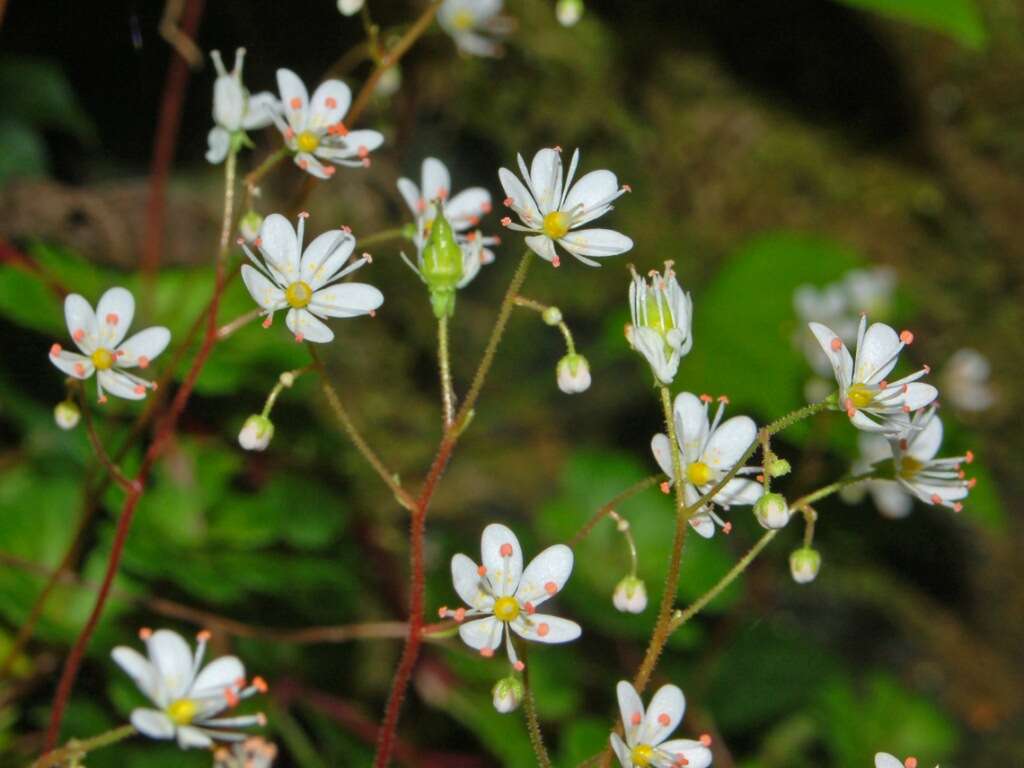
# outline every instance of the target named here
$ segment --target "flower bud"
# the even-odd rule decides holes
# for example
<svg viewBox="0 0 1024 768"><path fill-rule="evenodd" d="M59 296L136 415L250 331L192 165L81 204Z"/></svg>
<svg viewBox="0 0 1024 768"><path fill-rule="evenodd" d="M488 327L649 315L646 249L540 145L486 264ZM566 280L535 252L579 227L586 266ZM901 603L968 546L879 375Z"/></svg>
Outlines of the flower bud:
<svg viewBox="0 0 1024 768"><path fill-rule="evenodd" d="M819 572L821 561L821 555L815 550L808 547L803 547L792 552L790 556L790 568L792 577L797 583L805 584L814 580Z"/></svg>
<svg viewBox="0 0 1024 768"><path fill-rule="evenodd" d="M775 478L787 475L791 472L791 465L786 459L776 459L769 464L766 469L770 477Z"/></svg>
<svg viewBox="0 0 1024 768"><path fill-rule="evenodd" d="M80 419L81 414L78 406L73 402L69 400L65 400L56 405L54 411L54 418L57 425L64 430L70 430L76 427Z"/></svg>
<svg viewBox="0 0 1024 768"><path fill-rule="evenodd" d="M289 388L293 386L295 381L295 375L292 371L282 372L279 376L279 381L282 386Z"/></svg>
<svg viewBox="0 0 1024 768"><path fill-rule="evenodd" d="M382 74L374 91L375 95L383 99L391 98L400 88L402 83L402 76L400 67L396 65L388 68Z"/></svg>
<svg viewBox="0 0 1024 768"><path fill-rule="evenodd" d="M510 675L497 681L492 690L494 708L500 713L509 713L518 708L524 696L524 690L522 682L514 676Z"/></svg>
<svg viewBox="0 0 1024 768"><path fill-rule="evenodd" d="M361 11L364 4L365 0L338 0L337 5L339 12L346 16L351 16Z"/></svg>
<svg viewBox="0 0 1024 768"><path fill-rule="evenodd" d="M574 394L583 392L591 386L591 377L588 360L580 354L568 354L559 361L556 369L558 386L564 392L568 394Z"/></svg>
<svg viewBox="0 0 1024 768"><path fill-rule="evenodd" d="M785 527L789 520L789 511L787 501L780 493L766 493L759 498L754 506L754 513L761 525L768 529L779 529Z"/></svg>
<svg viewBox="0 0 1024 768"><path fill-rule="evenodd" d="M423 249L420 266L420 272L431 293L431 301L435 314L438 318L451 316L454 312L456 289L464 274L463 253L455 238L452 228L438 205L436 214L431 226L429 237Z"/></svg>
<svg viewBox="0 0 1024 768"><path fill-rule="evenodd" d="M569 27L574 26L579 20L583 14L584 6L583 0L558 0L556 7L556 18L562 26Z"/></svg>
<svg viewBox="0 0 1024 768"><path fill-rule="evenodd" d="M246 242L250 243L254 241L258 238L263 221L263 217L259 213L254 210L248 210L241 218L239 222L239 232Z"/></svg>
<svg viewBox="0 0 1024 768"><path fill-rule="evenodd" d="M676 375L681 359L690 351L693 342L691 328L693 306L689 295L680 287L670 262L666 262L664 274L653 273L649 282L634 272L629 291L632 321L626 328L626 337L632 347L646 358L657 380L663 384L670 384Z"/></svg>
<svg viewBox="0 0 1024 768"><path fill-rule="evenodd" d="M647 596L645 583L637 577L631 575L625 577L616 585L612 598L614 607L619 611L637 614L643 612L647 605Z"/></svg>
<svg viewBox="0 0 1024 768"><path fill-rule="evenodd" d="M266 449L274 435L274 426L268 417L257 414L252 414L246 420L239 434L239 443L245 450L261 451Z"/></svg>
<svg viewBox="0 0 1024 768"><path fill-rule="evenodd" d="M542 318L545 323L550 326L558 326L562 321L563 317L559 307L555 306L551 306L543 311Z"/></svg>

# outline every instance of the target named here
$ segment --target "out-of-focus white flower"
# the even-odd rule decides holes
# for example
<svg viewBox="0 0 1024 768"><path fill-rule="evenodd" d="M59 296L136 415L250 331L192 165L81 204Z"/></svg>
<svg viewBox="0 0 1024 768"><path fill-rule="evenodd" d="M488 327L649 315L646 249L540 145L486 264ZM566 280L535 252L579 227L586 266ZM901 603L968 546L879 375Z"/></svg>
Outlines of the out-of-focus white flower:
<svg viewBox="0 0 1024 768"><path fill-rule="evenodd" d="M620 580L614 589L612 601L615 608L621 612L625 612L637 614L643 612L647 605L647 594L645 582L634 575L629 575Z"/></svg>
<svg viewBox="0 0 1024 768"><path fill-rule="evenodd" d="M685 500L687 505L693 505L733 468L756 439L757 430L754 421L746 416L738 416L722 421L727 398L721 397L713 423L709 422L708 407L713 398L707 395L697 396L687 391L676 396L674 403L675 427L681 455ZM713 537L716 523L728 532L732 525L723 522L712 509L712 503L727 510L733 505L753 505L762 496L765 488L759 483L745 477L732 477L701 511L690 518L690 524L702 537ZM651 448L658 465L669 478L669 485L675 482L670 441L667 435L657 433L651 441ZM739 470L739 475L760 473L761 467L745 467Z"/></svg>
<svg viewBox="0 0 1024 768"><path fill-rule="evenodd" d="M573 184L579 156L578 149L574 151L567 176L563 178L561 151L558 147L543 149L536 153L529 170L521 154L516 156L523 181L507 168L499 168L499 178L507 196L503 203L517 214L522 224L513 223L510 217L503 218L501 223L511 229L532 234L524 239L528 247L556 267L561 263L554 242L588 266L599 266L592 258L610 257L630 250L634 244L630 238L610 229L577 229L612 210L612 202L629 190L628 186L619 187L616 175L608 170L591 171Z"/></svg>
<svg viewBox="0 0 1024 768"><path fill-rule="evenodd" d="M460 52L469 55L488 57L494 57L502 55L502 46L490 36L503 36L511 32L514 25L511 19L500 15L503 8L503 0L444 0L437 16L439 24L453 39Z"/></svg>
<svg viewBox="0 0 1024 768"><path fill-rule="evenodd" d="M252 414L246 420L239 434L238 440L241 447L251 451L262 451L266 449L273 438L274 430L274 425L270 419L260 414Z"/></svg>
<svg viewBox="0 0 1024 768"><path fill-rule="evenodd" d="M963 348L958 350L949 358L940 375L944 400L951 403L959 410L969 412L979 412L990 408L995 401L995 394L989 382L991 367L989 360L977 350L970 348Z"/></svg>
<svg viewBox="0 0 1024 768"><path fill-rule="evenodd" d="M908 757L902 762L892 754L880 752L875 754L875 768L918 768L918 760L914 757ZM934 767L939 768L939 766Z"/></svg>
<svg viewBox="0 0 1024 768"><path fill-rule="evenodd" d="M236 51L234 67L229 73L224 66L219 51L212 51L211 56L218 76L214 84L213 115L215 126L208 135L207 161L214 164L222 162L227 154L232 142L244 139L244 131L265 127L272 122L274 111L278 108L277 99L268 91L249 96L242 82L242 71L245 53L242 47Z"/></svg>
<svg viewBox="0 0 1024 768"><path fill-rule="evenodd" d="M327 179L334 175L336 169L328 163L353 167L370 165L369 153L383 145L383 135L373 130L350 130L342 123L351 103L351 92L348 86L340 80L333 79L322 82L310 98L303 82L293 71L281 68L276 72L281 101L274 115L274 121L284 138L286 144L294 154L294 162L303 170L318 178Z"/></svg>
<svg viewBox="0 0 1024 768"><path fill-rule="evenodd" d="M55 407L54 412L55 423L63 430L70 430L75 428L80 421L81 413L77 404L70 400L60 401Z"/></svg>
<svg viewBox="0 0 1024 768"><path fill-rule="evenodd" d="M681 359L688 354L693 344L692 329L692 318L693 306L690 296L680 286L672 269L672 262L666 262L664 271L661 275L652 270L649 284L634 271L629 290L629 295L632 323L626 327L626 337L632 348L642 354L648 362L657 380L663 384L670 384L676 375Z"/></svg>
<svg viewBox="0 0 1024 768"><path fill-rule="evenodd" d="M584 392L590 387L592 380L588 361L584 356L575 353L563 356L559 362L556 370L558 386L561 391L567 394L575 394Z"/></svg>
<svg viewBox="0 0 1024 768"><path fill-rule="evenodd" d="M754 503L754 514L760 524L767 529L781 529L787 524L790 518L790 513L786 499L780 493L765 493Z"/></svg>
<svg viewBox="0 0 1024 768"><path fill-rule="evenodd" d="M241 267L243 281L251 296L263 309L265 329L270 326L274 312L287 308L286 323L298 342L305 340L320 343L331 342L335 334L322 320L328 317L347 318L373 313L383 304L383 296L377 288L367 284L339 281L371 260L367 253L346 267L346 263L354 251L356 240L347 229L328 231L318 236L303 250L304 224L308 214L300 214L297 231L282 215L274 213L265 218L258 238L254 243L263 258L258 259L245 242L239 243L256 268L247 264Z"/></svg>
<svg viewBox="0 0 1024 768"><path fill-rule="evenodd" d="M278 751L276 745L259 737L251 737L235 744L230 747L218 747L214 754L214 768L270 768L275 759Z"/></svg>
<svg viewBox="0 0 1024 768"><path fill-rule="evenodd" d="M524 694L524 687L521 681L512 674L497 681L492 690L493 706L500 713L509 713L517 709L521 704Z"/></svg>
<svg viewBox="0 0 1024 768"><path fill-rule="evenodd" d="M710 736L702 735L700 740L684 739L666 740L682 720L685 710L685 698L681 689L674 685L665 685L655 693L646 711L634 687L626 681L619 681L616 690L625 737L625 741L613 732L610 737L611 745L623 768L647 767L670 768L681 766L688 768L706 768L711 765Z"/></svg>
<svg viewBox="0 0 1024 768"><path fill-rule="evenodd" d="M393 65L384 71L379 79L373 94L382 99L387 99L397 93L401 86L402 82L402 73L401 68L397 65Z"/></svg>
<svg viewBox="0 0 1024 768"><path fill-rule="evenodd" d="M243 699L267 691L266 683L257 676L247 686L244 665L234 656L221 657L202 667L209 632L203 631L197 636L198 644L194 655L186 641L174 631L142 629L139 635L147 645L148 659L130 647L118 646L112 652L112 658L133 680L140 691L156 705L158 709L138 708L131 713L131 723L142 734L155 739L176 739L181 748L199 747L211 748L215 739L235 741L245 738L237 729L266 724L262 714L221 718L217 716Z"/></svg>
<svg viewBox="0 0 1024 768"><path fill-rule="evenodd" d="M577 639L581 633L580 625L556 616L536 613L537 606L555 595L563 588L571 573L573 565L573 551L563 544L556 544L544 550L524 568L522 553L518 539L510 529L500 524L490 524L484 529L481 542L482 564L478 565L464 554L456 554L450 563L455 591L469 607L451 610L444 606L438 611L441 618L452 617L459 623L459 634L463 641L486 657L491 657L504 638L509 659L515 670L523 670L524 664L517 658L511 636L512 632L527 640L545 643L564 643Z"/></svg>
<svg viewBox="0 0 1024 768"><path fill-rule="evenodd" d="M856 269L847 273L840 284L845 294L847 304L853 315L865 314L885 318L890 314L893 294L896 286L896 276L894 270L886 267L876 267L871 269Z"/></svg>
<svg viewBox="0 0 1024 768"><path fill-rule="evenodd" d="M886 377L895 368L901 349L913 341L913 334L905 330L898 334L893 328L882 323L875 323L867 327L867 315L862 315L858 332L856 359L852 357L844 342L833 330L819 323L810 323L809 326L831 363L839 388L837 398L838 406L845 410L853 425L859 429L891 435L901 435L908 427L910 413L931 404L939 394L935 387L917 381L931 370L926 366L916 372L893 382L887 381Z"/></svg>
<svg viewBox="0 0 1024 768"><path fill-rule="evenodd" d="M584 5L583 0L558 0L556 7L556 17L560 24L566 27L574 26L579 21L583 14L584 10Z"/></svg>
<svg viewBox="0 0 1024 768"><path fill-rule="evenodd" d="M337 6L340 13L346 16L352 16L361 11L366 0L338 0Z"/></svg>
<svg viewBox="0 0 1024 768"><path fill-rule="evenodd" d="M146 368L166 347L170 340L170 331L164 327L151 327L123 340L134 316L134 297L125 288L116 287L108 290L101 297L94 312L88 301L78 294L69 294L65 300L65 315L67 326L72 338L82 354L65 351L60 344L52 344L49 355L51 362L64 373L78 379L87 379L97 372L97 391L100 404L107 401L106 392L125 399L141 400L149 388L157 385L125 370L131 368Z"/></svg>
<svg viewBox="0 0 1024 768"><path fill-rule="evenodd" d="M801 547L791 553L789 563L792 577L794 581L800 584L810 583L815 579L820 569L821 561L820 553L810 547Z"/></svg>

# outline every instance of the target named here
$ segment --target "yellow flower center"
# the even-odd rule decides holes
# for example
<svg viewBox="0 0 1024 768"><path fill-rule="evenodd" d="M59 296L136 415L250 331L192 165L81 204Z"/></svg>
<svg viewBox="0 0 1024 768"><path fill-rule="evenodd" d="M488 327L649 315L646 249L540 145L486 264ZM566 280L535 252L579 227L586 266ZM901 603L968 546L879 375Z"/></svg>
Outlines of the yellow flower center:
<svg viewBox="0 0 1024 768"><path fill-rule="evenodd" d="M493 610L495 617L504 622L510 622L517 618L520 612L520 607L518 601L512 597L501 597L496 600L494 606Z"/></svg>
<svg viewBox="0 0 1024 768"><path fill-rule="evenodd" d="M871 404L874 399L874 394L866 385L859 383L854 383L847 392L847 397L857 409L863 408Z"/></svg>
<svg viewBox="0 0 1024 768"><path fill-rule="evenodd" d="M180 699L171 703L166 709L166 713L171 720L178 725L186 725L192 722L198 712L198 707L195 701L188 699Z"/></svg>
<svg viewBox="0 0 1024 768"><path fill-rule="evenodd" d="M320 140L318 135L310 131L304 131L297 135L297 145L299 150L303 152L312 152L319 146Z"/></svg>
<svg viewBox="0 0 1024 768"><path fill-rule="evenodd" d="M711 468L705 463L697 461L689 464L686 469L687 477L690 483L696 486L702 486L707 484L712 480L713 474Z"/></svg>
<svg viewBox="0 0 1024 768"><path fill-rule="evenodd" d="M567 213L560 211L553 211L544 216L543 222L543 230L546 235L553 239L558 239L565 236L569 230L571 222L571 216Z"/></svg>
<svg viewBox="0 0 1024 768"><path fill-rule="evenodd" d="M899 475L906 479L911 479L924 467L922 462L910 456L904 456L900 459L899 466Z"/></svg>
<svg viewBox="0 0 1024 768"><path fill-rule="evenodd" d="M646 744L639 744L631 750L630 757L632 763L640 768L646 768L650 765L654 755L654 748Z"/></svg>
<svg viewBox="0 0 1024 768"><path fill-rule="evenodd" d="M474 25L475 21L475 17L471 11L463 9L455 13L452 18L452 24L457 30L464 31L471 29Z"/></svg>
<svg viewBox="0 0 1024 768"><path fill-rule="evenodd" d="M110 350L101 347L94 351L90 357L96 369L101 370L106 370L111 368L116 358Z"/></svg>
<svg viewBox="0 0 1024 768"><path fill-rule="evenodd" d="M286 290L285 295L286 300L291 307L299 309L304 308L310 304L313 294L312 290L308 284L302 281L298 281L289 285Z"/></svg>

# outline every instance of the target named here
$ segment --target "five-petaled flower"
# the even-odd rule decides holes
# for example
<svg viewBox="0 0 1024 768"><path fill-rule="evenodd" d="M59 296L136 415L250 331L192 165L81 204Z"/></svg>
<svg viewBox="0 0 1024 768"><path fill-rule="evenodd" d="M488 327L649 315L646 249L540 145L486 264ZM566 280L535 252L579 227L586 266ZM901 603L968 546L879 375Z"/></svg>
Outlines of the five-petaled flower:
<svg viewBox="0 0 1024 768"><path fill-rule="evenodd" d="M279 108L276 97L267 91L250 96L242 82L242 71L245 53L242 47L236 50L234 67L229 73L224 66L219 51L212 51L211 56L218 76L214 84L213 115L215 126L208 134L208 150L206 156L207 161L214 164L222 162L229 151L232 141L244 136L244 131L266 127L273 121L274 111Z"/></svg>
<svg viewBox="0 0 1024 768"><path fill-rule="evenodd" d="M512 632L527 640L549 643L563 643L578 639L582 629L574 622L555 616L537 613L536 607L555 595L565 586L573 567L573 552L566 545L558 544L548 547L523 568L523 557L518 539L510 529L500 524L490 524L483 531L481 542L482 564L478 565L469 557L461 553L454 556L451 563L453 581L456 592L469 607L453 610L443 607L438 611L441 617L453 617L459 624L459 634L463 641L486 657L491 657L505 637L509 660L518 671L524 666L518 659L512 641Z"/></svg>
<svg viewBox="0 0 1024 768"><path fill-rule="evenodd" d="M625 736L625 741L614 732L610 737L611 745L623 768L646 768L651 765L660 768L705 768L711 764L710 737L705 735L700 740L682 739L666 740L684 718L685 698L681 689L674 685L665 685L655 693L646 712L640 697L634 687L626 681L619 681L616 690Z"/></svg>
<svg viewBox="0 0 1024 768"><path fill-rule="evenodd" d="M438 23L453 39L461 53L478 56L493 57L501 55L503 47L488 35L500 36L511 32L514 25L510 18L500 15L504 0L444 0L437 14Z"/></svg>
<svg viewBox="0 0 1024 768"><path fill-rule="evenodd" d="M295 164L315 177L326 179L334 176L335 168L323 162L356 167L369 165L369 153L383 144L383 136L375 130L350 130L342 123L351 103L351 91L344 82L334 79L328 80L319 85L311 99L303 82L293 71L281 68L276 72L281 102L274 116L274 121L294 155Z"/></svg>
<svg viewBox="0 0 1024 768"><path fill-rule="evenodd" d="M134 315L135 303L132 294L121 286L108 289L101 297L95 311L85 298L77 294L67 295L65 302L65 315L67 326L73 340L83 354L63 350L60 344L52 344L49 355L51 362L64 373L78 379L87 379L97 372L97 388L99 403L106 403L105 392L127 399L141 400L149 388L156 388L156 384L124 370L130 368L146 368L166 347L170 340L170 332L166 327L155 326L139 332L124 340Z"/></svg>
<svg viewBox="0 0 1024 768"><path fill-rule="evenodd" d="M239 243L256 266L242 265L242 276L250 295L263 309L265 328L271 324L274 311L287 308L286 324L299 342L304 340L320 343L330 342L335 335L322 320L328 317L348 318L372 313L383 304L383 296L378 289L368 284L338 282L371 260L367 254L345 267L357 241L346 229L334 230L319 235L303 250L304 224L308 214L300 214L297 232L282 215L274 213L265 218L258 238L254 243L263 258L259 260L243 240Z"/></svg>
<svg viewBox="0 0 1024 768"><path fill-rule="evenodd" d="M159 709L137 708L131 712L131 722L140 733L154 739L176 739L181 748L197 747L210 748L216 740L239 741L246 737L236 729L266 724L262 714L227 717L218 717L222 712L254 694L265 692L267 687L262 678L256 677L247 685L243 663L234 656L221 657L202 667L209 633L204 631L197 636L198 643L194 655L185 639L173 631L142 629L139 635L147 645L148 659L130 647L120 645L112 650L112 658L134 681L141 692L151 700Z"/></svg>
<svg viewBox="0 0 1024 768"><path fill-rule="evenodd" d="M629 290L629 295L632 323L626 327L626 337L632 348L644 356L658 381L663 384L670 384L676 375L681 359L689 353L693 343L691 327L693 306L691 297L680 287L670 261L665 263L664 273L660 275L652 269L650 284L634 271Z"/></svg>
<svg viewBox="0 0 1024 768"><path fill-rule="evenodd" d="M722 422L727 398L721 396L713 422L709 424L708 407L713 398L707 395L698 396L684 391L675 398L673 410L683 476L685 502L690 506L694 505L732 470L755 440L757 431L754 421L746 416L736 416ZM733 505L753 505L764 492L762 484L746 478L733 476L710 501L727 510ZM658 433L652 438L651 447L655 458L663 472L669 477L669 486L675 481L670 440L666 435ZM713 536L716 523L728 531L730 525L722 522L709 503L690 518L690 524L705 539ZM741 475L761 472L761 467L743 467L736 474Z"/></svg>
<svg viewBox="0 0 1024 768"><path fill-rule="evenodd" d="M832 366L839 388L837 396L838 406L845 410L853 425L862 430L890 435L901 435L908 429L910 413L931 404L939 394L935 387L916 381L931 371L928 366L896 381L887 381L886 376L895 368L901 349L913 341L913 334L905 330L898 334L894 329L883 323L875 323L867 327L867 315L861 315L855 359L841 338L827 326L813 322L808 324Z"/></svg>
<svg viewBox="0 0 1024 768"><path fill-rule="evenodd" d="M276 745L259 737L250 737L229 747L222 746L217 748L214 754L214 768L269 768L276 758L278 751Z"/></svg>
<svg viewBox="0 0 1024 768"><path fill-rule="evenodd" d="M505 168L499 169L499 178L507 196L504 203L518 215L522 224L513 223L508 216L502 220L502 224L513 230L533 233L524 239L528 247L556 267L561 262L555 248L555 242L588 266L599 266L591 257L599 258L617 255L630 250L634 244L630 238L610 229L577 229L613 209L612 202L628 190L627 186L619 187L615 174L607 170L597 170L586 174L573 184L579 157L579 149L574 152L567 175L564 179L560 148L545 148L536 153L528 170L521 154L516 157L525 184L512 172Z"/></svg>

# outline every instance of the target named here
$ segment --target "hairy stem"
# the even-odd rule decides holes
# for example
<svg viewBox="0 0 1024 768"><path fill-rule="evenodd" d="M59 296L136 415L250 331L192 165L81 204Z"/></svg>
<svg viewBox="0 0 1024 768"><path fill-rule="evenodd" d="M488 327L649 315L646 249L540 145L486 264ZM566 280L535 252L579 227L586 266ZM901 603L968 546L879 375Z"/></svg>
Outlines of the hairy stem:
<svg viewBox="0 0 1024 768"><path fill-rule="evenodd" d="M134 726L127 724L85 740L72 739L64 747L48 752L32 763L28 768L58 768L73 760L79 759L92 751L117 743L132 736L137 732Z"/></svg>
<svg viewBox="0 0 1024 768"><path fill-rule="evenodd" d="M636 483L623 491L608 502L595 513L568 542L568 546L575 548L583 539L587 537L594 528L604 517L608 516L622 503L665 479L664 475L651 475Z"/></svg>
<svg viewBox="0 0 1024 768"><path fill-rule="evenodd" d="M543 768L551 768L552 764L544 743L532 688L529 683L530 672L528 664L523 673L523 708L526 720L530 741L539 766Z"/></svg>
<svg viewBox="0 0 1024 768"><path fill-rule="evenodd" d="M438 350L439 372L441 384L444 426L446 431L452 426L455 412L455 398L453 389L450 362L448 323L447 315L438 319Z"/></svg>

